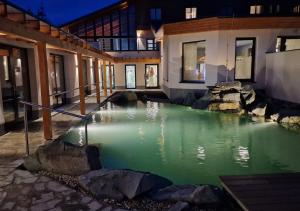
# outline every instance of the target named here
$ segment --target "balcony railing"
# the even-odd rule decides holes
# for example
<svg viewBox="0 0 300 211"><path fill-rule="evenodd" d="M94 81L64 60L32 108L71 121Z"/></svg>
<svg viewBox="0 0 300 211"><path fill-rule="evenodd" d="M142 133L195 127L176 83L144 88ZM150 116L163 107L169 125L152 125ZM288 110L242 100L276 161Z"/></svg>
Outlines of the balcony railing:
<svg viewBox="0 0 300 211"><path fill-rule="evenodd" d="M158 51L160 50L159 45L153 38L129 38L125 37L127 38L99 38L97 42L89 42L89 44L98 49L102 51L110 52L115 51Z"/></svg>

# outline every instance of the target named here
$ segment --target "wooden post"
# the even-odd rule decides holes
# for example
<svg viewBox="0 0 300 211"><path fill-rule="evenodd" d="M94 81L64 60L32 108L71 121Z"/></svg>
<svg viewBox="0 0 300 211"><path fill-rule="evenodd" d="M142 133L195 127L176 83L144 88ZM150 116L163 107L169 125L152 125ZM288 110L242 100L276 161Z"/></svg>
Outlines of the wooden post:
<svg viewBox="0 0 300 211"><path fill-rule="evenodd" d="M107 97L107 83L106 68L106 64L107 64L105 60L103 62L103 84L104 96Z"/></svg>
<svg viewBox="0 0 300 211"><path fill-rule="evenodd" d="M99 62L97 58L95 58L94 70L95 74L94 73L95 77L95 79L96 85L95 83L96 89L96 93L97 103L100 104L101 102L100 91L100 87L99 72Z"/></svg>
<svg viewBox="0 0 300 211"><path fill-rule="evenodd" d="M47 60L47 56L46 43L44 42L38 42L37 45L38 52L39 66L40 78L41 92L42 106L50 108L50 101L49 86L48 67ZM44 137L46 140L50 140L53 138L52 129L51 115L51 111L47 109L42 109L43 115L43 121Z"/></svg>
<svg viewBox="0 0 300 211"><path fill-rule="evenodd" d="M112 94L113 90L113 83L112 79L113 81L112 73L111 62L109 62L109 73L110 87L110 94Z"/></svg>
<svg viewBox="0 0 300 211"><path fill-rule="evenodd" d="M79 83L80 99L80 109L81 115L85 115L86 111L85 100L85 87L84 74L83 70L82 55L81 53L77 53L78 69Z"/></svg>

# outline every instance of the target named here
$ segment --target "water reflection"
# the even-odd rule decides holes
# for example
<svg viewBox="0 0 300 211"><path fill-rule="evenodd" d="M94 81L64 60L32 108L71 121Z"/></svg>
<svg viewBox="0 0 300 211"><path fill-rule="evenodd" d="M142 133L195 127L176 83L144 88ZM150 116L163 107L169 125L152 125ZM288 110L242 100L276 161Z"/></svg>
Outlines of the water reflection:
<svg viewBox="0 0 300 211"><path fill-rule="evenodd" d="M146 115L147 119L151 120L155 120L159 111L159 107L157 102L153 102L149 101L147 103Z"/></svg>
<svg viewBox="0 0 300 211"><path fill-rule="evenodd" d="M186 107L159 103L149 102L145 104L139 102L133 106L125 108L110 105L96 113L91 120L94 124L89 125L89 133L90 143L101 143L103 147L101 157L104 166L108 168L129 168L137 170L148 171L170 178L176 183L208 183L219 184L218 175L273 173L292 171L300 171L300 165L298 156L300 149L300 134L293 133L283 129L275 124L260 122L253 122L249 119L230 114L224 114L188 109ZM69 141L78 140L80 145L84 144L84 130L77 128L69 137Z"/></svg>
<svg viewBox="0 0 300 211"><path fill-rule="evenodd" d="M204 164L205 158L206 160L205 148L201 146L200 145L197 149L197 157L199 161L198 164Z"/></svg>
<svg viewBox="0 0 300 211"><path fill-rule="evenodd" d="M237 164L241 165L243 167L249 167L248 162L250 159L250 157L249 152L247 147L239 146L235 149L235 150L233 154L234 156L234 158Z"/></svg>

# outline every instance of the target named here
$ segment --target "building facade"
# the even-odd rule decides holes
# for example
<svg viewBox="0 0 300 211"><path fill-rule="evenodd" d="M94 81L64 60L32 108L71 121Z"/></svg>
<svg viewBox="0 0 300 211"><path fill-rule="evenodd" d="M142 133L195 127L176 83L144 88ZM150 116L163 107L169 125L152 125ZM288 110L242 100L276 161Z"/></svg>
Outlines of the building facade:
<svg viewBox="0 0 300 211"><path fill-rule="evenodd" d="M223 1L217 0L210 1L180 0L152 1L144 0L136 1L132 0L121 2L71 22L63 26L68 30L89 41L102 50L114 56L129 57L149 57L150 54L161 61L159 65L160 72L159 87L171 98L181 97L190 92L196 92L203 93L217 82L239 80L246 83L251 83L256 89L264 89L266 85L267 72L266 61L266 53L288 51L300 48L299 11L300 4L299 0L290 0L286 1L280 0L250 0L246 1L232 0ZM116 77L120 77L118 81L124 88L124 72L127 63L116 67ZM138 69L138 74L148 76L144 68ZM142 76L138 87L142 88L143 81ZM99 31L101 36L97 36Z"/></svg>
<svg viewBox="0 0 300 211"><path fill-rule="evenodd" d="M259 89L266 89L271 96L289 101L293 101L299 80L299 59L295 56L300 48L300 2L296 0L262 0L251 1L229 0L225 1L167 0L163 1L135 0L122 1L59 27L55 27L14 5L2 0L0 6L0 135L23 122L24 115L24 106L19 103L20 100L54 108L79 100L81 113L85 114L85 97L94 93L100 103L100 89L103 96L107 96L108 90L150 90L157 89L163 91L172 99L182 97L191 92L202 94L217 82L237 80L248 83ZM51 112L34 108L28 108L29 119L35 119L43 115L45 139L51 139ZM286 77L290 83L280 82ZM272 90L278 90L277 94L272 93Z"/></svg>

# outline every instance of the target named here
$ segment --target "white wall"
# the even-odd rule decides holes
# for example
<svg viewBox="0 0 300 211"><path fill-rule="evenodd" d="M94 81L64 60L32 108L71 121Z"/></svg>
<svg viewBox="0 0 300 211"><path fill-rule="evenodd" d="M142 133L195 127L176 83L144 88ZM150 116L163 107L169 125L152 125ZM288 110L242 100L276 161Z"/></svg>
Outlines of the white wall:
<svg viewBox="0 0 300 211"><path fill-rule="evenodd" d="M252 30L239 30L217 31L204 32L165 36L163 42L162 57L164 66L168 68L168 81L164 81L165 86L172 89L207 89L207 86L213 86L216 82L225 80L226 71L229 70L229 74L233 80L235 64L235 42L236 38L256 37L255 75L255 84L256 88L264 88L265 82L265 73L266 65L265 54L268 52L275 52L276 40L277 36L287 36L300 35L300 29L259 29L255 30L251 29ZM204 84L181 83L182 53L182 42L200 41L205 39L206 43L206 80Z"/></svg>
<svg viewBox="0 0 300 211"><path fill-rule="evenodd" d="M115 66L115 76L116 86L119 87L124 88L125 86L125 65L136 65L136 72L137 88L144 88L145 86L145 77L144 79L145 71L145 67L146 63L117 63L117 64L113 65ZM163 84L163 71L160 64L158 64L159 66L159 83L161 87ZM157 64L155 63L147 63L148 64Z"/></svg>
<svg viewBox="0 0 300 211"><path fill-rule="evenodd" d="M276 53L271 53L266 55L266 90L268 95L275 98L296 103L300 103L300 50L289 51Z"/></svg>

